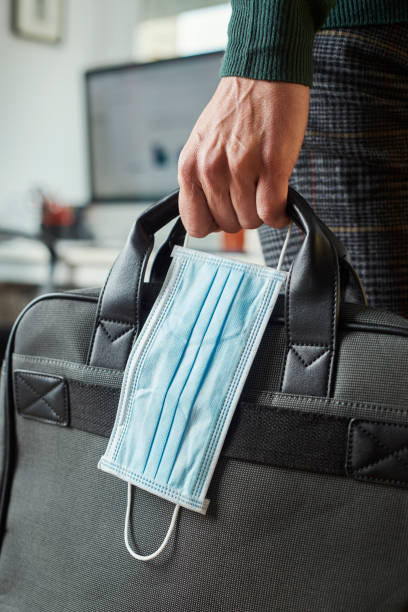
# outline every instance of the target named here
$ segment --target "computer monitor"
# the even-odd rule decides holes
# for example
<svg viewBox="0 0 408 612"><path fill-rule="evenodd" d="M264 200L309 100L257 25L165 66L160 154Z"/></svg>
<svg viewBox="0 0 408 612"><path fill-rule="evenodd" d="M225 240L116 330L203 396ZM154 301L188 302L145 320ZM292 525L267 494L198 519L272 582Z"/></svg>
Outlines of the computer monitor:
<svg viewBox="0 0 408 612"><path fill-rule="evenodd" d="M91 198L93 202L115 202L156 200L177 188L177 165L179 155L198 117L216 89L223 53L217 52L159 61L95 69L85 72L89 145L89 163L91 183Z"/></svg>

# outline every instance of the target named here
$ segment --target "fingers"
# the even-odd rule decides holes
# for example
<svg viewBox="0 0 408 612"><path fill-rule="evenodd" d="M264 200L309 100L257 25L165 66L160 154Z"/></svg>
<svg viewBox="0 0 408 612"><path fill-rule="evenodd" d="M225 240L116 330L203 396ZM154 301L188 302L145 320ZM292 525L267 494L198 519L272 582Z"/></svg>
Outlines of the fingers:
<svg viewBox="0 0 408 612"><path fill-rule="evenodd" d="M258 181L256 192L256 208L259 218L266 224L274 228L281 229L288 225L289 219L286 213L286 207L288 191L288 179L278 181L268 177L268 178L261 176Z"/></svg>
<svg viewBox="0 0 408 612"><path fill-rule="evenodd" d="M230 161L230 197L240 227L244 229L254 229L262 225L262 221L257 213L256 206L256 174L249 171L245 164Z"/></svg>
<svg viewBox="0 0 408 612"><path fill-rule="evenodd" d="M188 234L193 237L200 238L207 236L209 233L220 230L218 226L211 214L204 194L199 186L193 185L189 188L180 186L179 199L179 211L185 228Z"/></svg>
<svg viewBox="0 0 408 612"><path fill-rule="evenodd" d="M229 182L225 163L208 155L198 158L187 150L183 150L179 160L178 173L178 181L180 186L179 207L184 226L190 235L196 237L203 237L212 232L220 229L232 233L239 231L240 227L229 193Z"/></svg>
<svg viewBox="0 0 408 612"><path fill-rule="evenodd" d="M284 228L289 222L286 212L286 205L288 190L288 179L278 168L270 165L258 178L254 169L250 167L251 160L240 159L239 164L235 159L201 153L200 157L185 150L180 157L178 177L180 187L179 204L181 217L188 233L194 237L202 237L220 229L233 234L241 229L255 229L264 223L275 228Z"/></svg>
<svg viewBox="0 0 408 612"><path fill-rule="evenodd" d="M226 162L221 159L212 159L208 157L199 165L198 172L203 192L205 196L209 210L218 227L224 231L231 233L235 233L241 229L230 195L229 186L229 177Z"/></svg>
<svg viewBox="0 0 408 612"><path fill-rule="evenodd" d="M189 234L194 237L200 238L205 236L214 231L217 231L219 228L210 212L204 193L196 180L196 173L194 159L188 157L186 161L180 160L178 170L178 180L180 188L179 197L179 210L184 226Z"/></svg>

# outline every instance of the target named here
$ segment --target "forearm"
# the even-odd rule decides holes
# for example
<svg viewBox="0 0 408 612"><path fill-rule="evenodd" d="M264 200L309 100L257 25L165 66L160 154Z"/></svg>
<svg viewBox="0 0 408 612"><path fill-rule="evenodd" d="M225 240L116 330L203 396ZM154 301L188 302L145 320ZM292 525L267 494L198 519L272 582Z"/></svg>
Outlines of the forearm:
<svg viewBox="0 0 408 612"><path fill-rule="evenodd" d="M220 76L238 76L255 79L292 82L311 86L313 77L313 43L315 34L324 22L330 10L335 4L336 0L232 0L232 15L228 30L228 43L221 71Z"/></svg>

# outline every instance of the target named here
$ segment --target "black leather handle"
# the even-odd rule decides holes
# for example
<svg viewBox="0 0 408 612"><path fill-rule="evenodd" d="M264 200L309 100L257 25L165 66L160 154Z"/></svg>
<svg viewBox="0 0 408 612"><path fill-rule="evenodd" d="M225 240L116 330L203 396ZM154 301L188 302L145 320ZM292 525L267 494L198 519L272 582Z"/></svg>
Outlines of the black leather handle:
<svg viewBox="0 0 408 612"><path fill-rule="evenodd" d="M330 395L340 304L340 262L346 262L346 254L342 245L328 228L318 219L304 199L289 187L287 208L288 214L305 233L305 238L290 270L286 293L286 318L287 350L282 375L281 388L283 392L323 396ZM119 369L124 369L133 340L141 329L141 306L144 290L144 279L147 263L153 247L154 233L178 215L178 189L171 194L148 209L140 216L131 232L124 248L112 267L100 297L94 335L88 360L90 364ZM168 267L172 246L183 241L185 231L179 219L171 231L168 239L159 251L151 273L151 280L161 282ZM348 263L344 269L353 270Z"/></svg>
<svg viewBox="0 0 408 612"><path fill-rule="evenodd" d="M133 341L140 331L141 321L141 307L143 291L143 286L146 268L154 243L154 234L162 227L178 215L178 189L150 207L138 218L131 231L123 249L113 264L102 291L99 300L96 323L88 357L89 364L118 369L124 369Z"/></svg>
<svg viewBox="0 0 408 612"><path fill-rule="evenodd" d="M307 395L330 396L340 305L340 273L339 260L345 256L345 252L328 228L321 222L298 193L290 189L287 209L290 216L305 233L305 238L290 270L286 286L285 310L286 348L286 356L281 377L281 388L283 392Z"/></svg>
<svg viewBox="0 0 408 612"><path fill-rule="evenodd" d="M335 248L340 261L341 283L341 296L346 302L366 303L366 296L360 279L353 267L347 259L347 253L343 245L331 231L324 224L320 222L322 231L326 232ZM171 253L174 246L183 244L186 232L180 218L178 218L173 227L167 239L160 247L152 264L150 275L151 282L158 283L162 283L165 277L171 261ZM298 195L302 200L297 202L301 207L308 206L306 202L296 191L289 187L288 196L288 207L289 213L300 228L304 229L300 218L296 216L296 211L292 203L293 199Z"/></svg>

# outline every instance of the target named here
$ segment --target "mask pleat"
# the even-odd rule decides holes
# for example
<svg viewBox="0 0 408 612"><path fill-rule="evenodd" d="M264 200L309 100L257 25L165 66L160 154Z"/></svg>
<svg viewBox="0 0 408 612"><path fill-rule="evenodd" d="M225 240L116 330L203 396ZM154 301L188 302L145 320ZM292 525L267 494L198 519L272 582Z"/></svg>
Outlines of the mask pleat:
<svg viewBox="0 0 408 612"><path fill-rule="evenodd" d="M174 409L161 411L166 417L161 419L156 428L156 434L149 460L146 464L145 475L150 478L155 478L174 423L174 416L178 407L180 396L184 389L195 363L203 338L211 323L213 316L230 274L229 270L218 270L207 292L205 300L199 310L199 314L187 344L187 348L179 362L176 372L168 386L163 403L163 407L168 403ZM159 454L154 449L161 449Z"/></svg>
<svg viewBox="0 0 408 612"><path fill-rule="evenodd" d="M218 273L218 269L213 275L209 282L208 288L205 295L203 296L203 300L201 306L198 311L190 331L186 337L184 346L179 359L176 364L172 375L164 393L163 401L162 401L156 424L151 441L143 467L142 472L145 473L146 469L157 434L161 420L161 418L169 391L176 377L183 360L191 338L195 330L201 314L213 287Z"/></svg>
<svg viewBox="0 0 408 612"><path fill-rule="evenodd" d="M154 446L153 442L156 438L161 419L164 404L163 399L176 376L199 320L201 311L206 305L211 294L213 285L219 275L219 271L213 267L208 272L204 282L197 276L196 271L187 265L175 298L178 304L177 308L171 310L168 316L159 329L155 339L155 343L147 350L145 355L138 358L137 367L141 373L139 377L135 372L133 410L137 418L131 419L128 425L128 434L133 440L132 446L122 446L116 451L118 460L126 462L131 466L133 471L141 472L145 469ZM186 297L187 292L193 291L198 297L202 307L193 312ZM165 361L162 357L166 350L169 349ZM169 342L169 336L175 336Z"/></svg>
<svg viewBox="0 0 408 612"><path fill-rule="evenodd" d="M201 345L198 345L196 352L184 382L181 388L175 403L172 418L162 449L155 472L154 477L156 477L170 436L173 427L175 415L180 401L180 397L181 397L189 380L189 378L197 361L200 350ZM229 272L223 284L219 297L218 297L211 315L206 325L204 333L204 339L212 320L222 294L222 292L226 284L227 284L230 274ZM187 412L187 419L191 407L186 406ZM199 311L202 312L202 307ZM179 445L179 447L181 443L181 439Z"/></svg>
<svg viewBox="0 0 408 612"><path fill-rule="evenodd" d="M199 393L208 371L210 367L217 349L218 342L224 330L230 311L235 299L235 297L241 286L243 278L243 274L242 273L229 304L222 323L219 329L218 337L213 345L205 366L200 373L198 382L191 398L187 399L186 403L188 407L188 412L175 454L166 481L167 485L171 477L184 437L186 431L194 408L195 401ZM181 398L186 389L187 384L192 379L190 378L185 384L181 396ZM163 450L162 456L164 454L165 448ZM202 347L200 347L199 352L201 351ZM204 338L204 346L205 344L205 336Z"/></svg>
<svg viewBox="0 0 408 612"><path fill-rule="evenodd" d="M117 418L108 448L98 466L156 494L204 514L209 502L205 496L242 388L285 275L261 266L228 260L216 256L177 247L172 254L174 258L162 290L136 342L127 366Z"/></svg>

